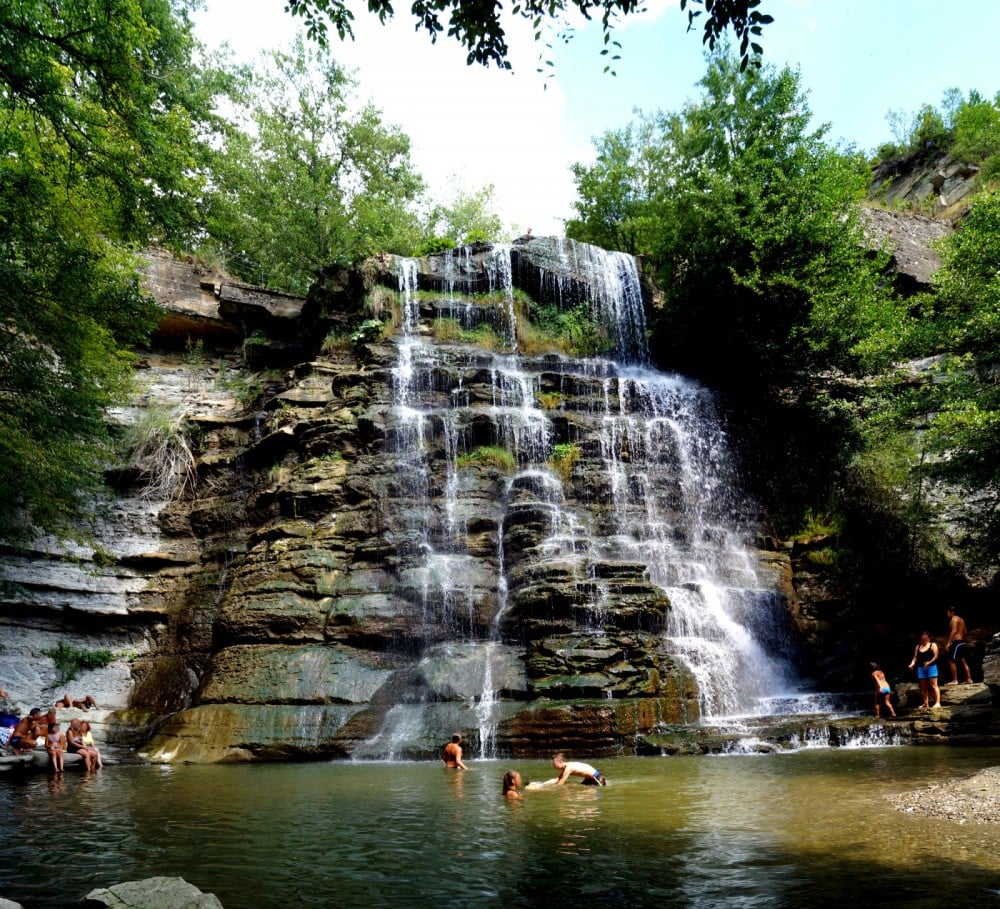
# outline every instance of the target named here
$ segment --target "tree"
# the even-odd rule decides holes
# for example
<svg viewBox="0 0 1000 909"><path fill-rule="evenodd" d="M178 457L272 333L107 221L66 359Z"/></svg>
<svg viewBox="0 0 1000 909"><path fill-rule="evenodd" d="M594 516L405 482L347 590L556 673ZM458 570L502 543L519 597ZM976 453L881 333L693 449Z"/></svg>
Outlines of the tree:
<svg viewBox="0 0 1000 909"><path fill-rule="evenodd" d="M983 554L994 562L1000 553L1000 386L997 381L1000 365L1000 190L978 196L960 227L942 246L943 267L935 276L935 294L924 301L924 307L915 310L911 327L919 342L917 354L938 356L936 380L922 386L919 405L927 424L924 443L931 456L927 468L931 474L962 485L976 496L972 528Z"/></svg>
<svg viewBox="0 0 1000 909"><path fill-rule="evenodd" d="M479 241L500 241L504 232L503 223L497 211L494 184L489 184L474 192L458 190L447 204L438 204L431 209L425 224L426 246L441 249Z"/></svg>
<svg viewBox="0 0 1000 909"><path fill-rule="evenodd" d="M661 362L721 385L748 390L789 376L809 366L857 367L864 349L856 343L874 332L889 312L878 276L878 265L865 251L855 210L866 186L862 163L824 143L825 128L810 128L810 112L796 70L767 68L741 70L738 57L723 51L711 57L699 100L678 113L642 116L626 130L601 137L595 164L573 168L580 198L567 231L576 238L602 243L616 239L646 257L665 290L665 301L656 321L654 347Z"/></svg>
<svg viewBox="0 0 1000 909"><path fill-rule="evenodd" d="M164 240L190 229L193 153L192 116L198 105L186 72L193 43L183 8L165 0L88 0L56 5L40 0L22 0L0 6L0 401L0 539L22 539L39 529L68 534L92 504L109 452L105 408L123 399L131 373L130 347L141 342L156 318L151 301L139 292L132 250L155 236Z"/></svg>
<svg viewBox="0 0 1000 909"><path fill-rule="evenodd" d="M325 51L309 49L299 40L290 53L273 53L271 71L236 73L230 89L231 116L220 149L210 157L210 189L206 201L206 226L211 244L221 249L231 270L247 279L304 294L321 267L334 263L348 264L375 251L409 251L420 233L412 204L424 187L409 160L410 139L397 128L383 123L380 112L370 105L352 110L354 81Z"/></svg>
<svg viewBox="0 0 1000 909"><path fill-rule="evenodd" d="M433 43L443 31L447 20L447 36L454 38L468 51L467 62L510 69L505 31L501 18L503 4L496 0L414 0L410 11L417 21L416 29L426 29ZM773 19L757 10L760 0L681 0L681 8L688 11L690 31L703 14L703 42L713 50L728 28L732 28L740 45L741 65L743 69L762 48L754 40ZM610 55L611 33L616 19L645 9L639 0L514 0L510 14L531 21L536 40L540 39L542 21L563 18L575 12L589 19L599 14L605 35L605 47L601 54ZM305 21L308 36L325 45L330 25L342 40L353 35L353 14L344 0L286 0L286 10ZM367 8L383 22L395 14L391 0L369 0Z"/></svg>

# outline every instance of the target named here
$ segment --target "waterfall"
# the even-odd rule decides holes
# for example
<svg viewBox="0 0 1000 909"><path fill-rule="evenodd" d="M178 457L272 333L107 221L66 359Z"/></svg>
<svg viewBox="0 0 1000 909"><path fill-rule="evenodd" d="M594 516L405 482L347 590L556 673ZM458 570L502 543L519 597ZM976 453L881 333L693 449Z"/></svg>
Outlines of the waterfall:
<svg viewBox="0 0 1000 909"><path fill-rule="evenodd" d="M450 725L478 730L478 757L494 757L498 724L511 704L500 695L514 686L528 693L523 647L503 640L511 578L523 584L526 567L591 592L577 610L577 632L599 650L614 588L661 591L671 603L662 642L688 667L698 685L702 715L709 718L761 713L792 685L782 603L757 575L752 541L753 509L742 497L731 451L711 394L695 382L650 370L640 280L634 258L566 240L552 241L551 260L537 279L539 292L570 308L586 303L612 337L612 357L577 359L552 354L534 359L517 353L512 248L462 249L444 255L433 311L473 329L486 322L503 334L509 353L488 352L465 343L434 344L421 334L417 260L397 259L402 328L397 343L386 429L386 448L394 455L395 493L386 510L397 555L400 597L419 604L423 636L407 700L387 713L383 728L364 750L369 755L406 753L406 740L447 740ZM486 501L474 454L493 445L513 456L499 496ZM523 534L506 532L507 523L539 535L526 553ZM556 456L560 447L574 456L560 465ZM472 296L486 288L489 302ZM610 686L600 696L615 696Z"/></svg>
<svg viewBox="0 0 1000 909"><path fill-rule="evenodd" d="M605 380L604 414L600 432L601 452L609 479L616 536L622 553L648 566L650 580L666 591L672 604L666 633L674 648L695 675L701 693L702 713L709 717L756 711L763 697L787 689L791 674L786 660L774 653L787 654L788 642L782 633L787 623L779 599L759 581L748 537L750 521L732 469L733 458L709 393L689 380L648 370L622 369L614 381ZM674 488L664 472L677 478Z"/></svg>

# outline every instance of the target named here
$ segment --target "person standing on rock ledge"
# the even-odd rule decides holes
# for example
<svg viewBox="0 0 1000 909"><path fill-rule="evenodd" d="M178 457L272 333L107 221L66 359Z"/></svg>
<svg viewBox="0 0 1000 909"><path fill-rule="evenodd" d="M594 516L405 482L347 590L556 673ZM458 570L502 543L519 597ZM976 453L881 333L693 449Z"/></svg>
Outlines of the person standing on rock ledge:
<svg viewBox="0 0 1000 909"><path fill-rule="evenodd" d="M932 642L928 631L923 631L909 666L912 670L915 666L923 700L921 708L926 709L930 706L928 702L931 692L935 698L933 709L940 708L940 693L937 680L938 674L937 662L939 653L936 643Z"/></svg>
<svg viewBox="0 0 1000 909"><path fill-rule="evenodd" d="M442 757L447 768L464 770L468 769L461 759L463 754L461 745L462 737L460 733L455 733L447 744L443 748Z"/></svg>
<svg viewBox="0 0 1000 909"><path fill-rule="evenodd" d="M954 607L948 607L947 614L949 618L950 632L946 645L946 649L949 653L950 660L951 680L948 685L958 685L958 667L960 662L963 668L966 684L974 684L965 654L968 646L966 640L967 632L966 623L955 611Z"/></svg>

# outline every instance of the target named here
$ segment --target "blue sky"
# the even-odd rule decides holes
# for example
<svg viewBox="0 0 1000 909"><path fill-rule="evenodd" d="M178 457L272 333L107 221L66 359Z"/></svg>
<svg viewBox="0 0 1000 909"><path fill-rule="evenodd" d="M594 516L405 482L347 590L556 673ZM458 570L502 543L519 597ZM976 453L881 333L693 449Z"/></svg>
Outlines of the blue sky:
<svg viewBox="0 0 1000 909"><path fill-rule="evenodd" d="M542 79L536 71L540 49L523 23L509 32L515 75L466 65L464 51L445 37L432 46L423 33L415 33L403 1L397 21L384 28L357 3L357 41L333 45L334 57L357 71L362 99L371 100L412 137L415 166L427 177L432 194L445 199L457 186L470 191L492 182L504 217L518 233L531 226L535 234L560 232L562 219L570 215L573 187L568 165L591 159L591 138L628 123L634 108L676 110L696 95L705 66L700 33L688 31L677 0L647 0L649 10L615 32L622 47L616 78L603 73L602 35L598 24L583 25L568 46L556 45L554 78ZM762 35L766 62L800 67L816 124L830 123L830 138L869 151L893 137L886 116L890 110L911 113L925 103L939 105L946 88L975 89L992 98L1000 91L996 46L1000 30L1000 2L971 0L959 5L936 0L762 0L761 9L775 18ZM284 0L206 0L207 11L196 17L200 38L210 45L226 40L243 59L267 48L287 45L295 34L296 22L283 13Z"/></svg>

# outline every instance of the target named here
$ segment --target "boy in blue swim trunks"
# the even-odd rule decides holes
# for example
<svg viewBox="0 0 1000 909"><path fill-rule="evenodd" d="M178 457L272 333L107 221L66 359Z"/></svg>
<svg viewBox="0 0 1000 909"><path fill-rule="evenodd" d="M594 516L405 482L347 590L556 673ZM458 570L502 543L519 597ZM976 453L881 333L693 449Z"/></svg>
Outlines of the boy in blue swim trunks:
<svg viewBox="0 0 1000 909"><path fill-rule="evenodd" d="M871 671L871 675L875 683L875 691L874 712L876 717L880 717L880 709L882 702L892 717L896 716L895 712L890 700L891 694L891 688L888 683L885 676L878 663L870 663Z"/></svg>
<svg viewBox="0 0 1000 909"><path fill-rule="evenodd" d="M554 766L560 773L555 785L563 785L573 775L579 776L583 778L582 782L586 785L597 785L606 786L607 780L600 771L588 764L580 762L567 762L564 755L561 751L553 756L552 762Z"/></svg>

